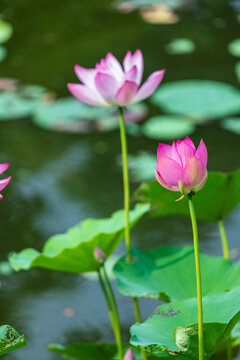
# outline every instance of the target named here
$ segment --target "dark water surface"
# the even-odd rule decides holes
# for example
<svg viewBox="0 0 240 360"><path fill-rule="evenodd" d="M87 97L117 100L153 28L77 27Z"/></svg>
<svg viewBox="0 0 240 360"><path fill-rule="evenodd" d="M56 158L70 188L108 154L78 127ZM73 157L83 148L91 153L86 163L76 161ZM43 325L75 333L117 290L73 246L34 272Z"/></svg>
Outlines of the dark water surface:
<svg viewBox="0 0 240 360"><path fill-rule="evenodd" d="M221 81L239 86L234 73L235 59L227 51L227 44L239 35L239 25L233 8L224 1L203 1L189 12L180 13L181 21L175 25L151 25L144 22L137 13L123 14L114 11L109 0L50 0L33 1L27 0L4 0L2 4L2 12L13 25L14 35L7 45L8 57L1 65L1 76L19 78L22 83L41 84L63 96L68 95L65 84L76 79L72 70L75 63L90 67L109 50L122 59L127 50L141 48L145 58L145 76L156 69L167 68L165 82L186 79L205 79ZM39 250L50 235L64 231L86 217L105 217L122 207L122 174L116 160L120 150L119 133L80 135L62 134L45 131L33 125L29 119L0 123L0 160L11 162L11 167L8 172L14 177L1 204L1 231L0 254L3 261L11 251L19 251L26 247L33 247ZM42 360L59 359L59 356L47 352L46 347L51 342L67 343L79 341L113 341L106 308L98 283L77 275L67 274L38 269L27 272L15 273L8 277L2 277L0 301L1 323L9 323L28 338L29 345L5 357L6 359L25 360ZM143 249L168 244L176 245L191 244L192 236L189 218L173 217L152 220L146 217L132 231L133 243ZM209 150L209 170L232 170L240 167L240 137L220 129L217 124L199 128L192 138L198 142L202 136ZM210 254L221 255L221 247L216 223L199 223L201 248ZM164 45L175 37L192 39L198 48L193 54L173 56L165 54ZM239 248L240 218L240 207L224 220L231 249ZM129 339L129 327L134 322L132 303L128 298L118 295L118 300L125 341ZM133 154L142 149L155 153L158 142L141 137L128 137L129 153ZM143 319L158 305L155 301L143 300L141 304ZM73 309L75 315L67 318L63 311L67 308ZM123 253L124 249L123 243L116 252ZM103 143L105 152L98 151ZM152 113L158 113L157 108L151 108ZM132 184L132 191L139 184Z"/></svg>

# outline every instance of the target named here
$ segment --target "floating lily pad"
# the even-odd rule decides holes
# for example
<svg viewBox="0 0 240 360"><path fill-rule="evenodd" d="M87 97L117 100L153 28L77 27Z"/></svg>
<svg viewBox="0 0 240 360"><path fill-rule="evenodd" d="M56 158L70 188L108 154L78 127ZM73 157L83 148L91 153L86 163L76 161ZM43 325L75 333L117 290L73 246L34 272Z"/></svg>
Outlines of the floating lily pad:
<svg viewBox="0 0 240 360"><path fill-rule="evenodd" d="M238 118L228 118L224 119L221 123L221 126L225 129L230 131L236 134L240 134L240 117Z"/></svg>
<svg viewBox="0 0 240 360"><path fill-rule="evenodd" d="M65 358L84 360L117 360L118 358L117 352L117 348L115 344L100 343L75 343L77 344L72 344L65 346L58 344L51 344L48 346L48 350L61 354ZM141 354L139 349L133 349L136 360L141 360ZM124 345L124 354L130 346L128 345ZM170 359L169 357L160 357L160 359L166 360ZM150 355L149 359L158 359L155 357Z"/></svg>
<svg viewBox="0 0 240 360"><path fill-rule="evenodd" d="M186 135L190 135L195 129L195 125L187 119L182 117L172 116L156 116L147 120L142 127L142 131L145 136L156 139L162 139L167 140L181 137L185 137Z"/></svg>
<svg viewBox="0 0 240 360"><path fill-rule="evenodd" d="M224 83L200 80L186 80L184 81L178 81L162 85L151 98L152 102L163 109L166 113L182 115L191 117L198 122L206 120L216 119L240 113L240 91L232 86Z"/></svg>
<svg viewBox="0 0 240 360"><path fill-rule="evenodd" d="M7 353L11 351L22 347L28 344L23 334L21 337L16 330L10 326L8 325L4 325L0 327L0 355L6 354Z"/></svg>
<svg viewBox="0 0 240 360"><path fill-rule="evenodd" d="M229 51L231 55L238 57L240 57L240 39L237 39L233 40L233 41L229 43L228 47L228 51Z"/></svg>
<svg viewBox="0 0 240 360"><path fill-rule="evenodd" d="M236 66L235 64L235 72L238 80L240 83L240 62L237 62Z"/></svg>
<svg viewBox="0 0 240 360"><path fill-rule="evenodd" d="M8 261L3 261L1 262L0 263L0 275L2 275L7 276L13 273L13 270L10 265Z"/></svg>
<svg viewBox="0 0 240 360"><path fill-rule="evenodd" d="M64 98L56 101L51 104L39 105L34 112L33 121L39 126L49 130L66 132L87 133L93 131L101 131L105 132L114 130L119 127L118 120L118 111L114 108L91 107L80 102L73 98ZM143 104L139 104L128 107L125 118L126 123L129 123L142 120L146 114L147 110L146 106Z"/></svg>
<svg viewBox="0 0 240 360"><path fill-rule="evenodd" d="M197 218L201 220L210 221L219 221L229 214L240 202L240 169L230 173L214 172L209 172L206 184L201 191L197 192L193 199L195 206ZM135 198L143 202L151 203L152 209L152 215L156 217L158 216L175 215L180 214L189 216L188 200L185 198L178 202L174 201L179 197L179 193L169 191L164 188L156 181L152 182L144 183L139 187L135 193Z"/></svg>
<svg viewBox="0 0 240 360"><path fill-rule="evenodd" d="M131 176L130 179L138 182L151 180L155 177L154 170L156 162L156 155L153 155L146 152L141 152L137 155L128 155L128 162L129 168L131 172ZM122 166L122 162L118 162L121 164Z"/></svg>
<svg viewBox="0 0 240 360"><path fill-rule="evenodd" d="M124 237L125 218L124 214L124 210L120 210L112 214L111 218L101 219L87 219L75 226L71 228L64 234L55 235L48 239L41 253L34 249L25 249L19 253L14 253L10 256L9 261L14 270L18 271L22 269L27 270L34 267L41 267L59 271L79 273L83 272L96 271L99 269L99 264L94 257L94 250L96 246L100 247L107 256L111 255L112 253ZM149 205L137 204L134 210L130 211L130 226L133 227L138 220L149 210Z"/></svg>
<svg viewBox="0 0 240 360"><path fill-rule="evenodd" d="M195 51L196 47L193 41L189 39L185 38L181 38L177 39L173 39L170 43L165 46L166 52L173 55L182 54L186 54L191 53Z"/></svg>
<svg viewBox="0 0 240 360"><path fill-rule="evenodd" d="M124 256L114 265L114 273L117 279L118 287L119 291L125 295L136 297L144 297L161 298L163 293L167 295L169 299L186 299L196 296L195 262L194 257L194 249L190 246L180 248L165 246L153 250L141 251L136 248L132 249L132 254L134 262L128 264L126 261ZM240 262L234 264L228 260L221 257L213 257L200 252L202 283L203 296L213 293L229 290L240 284Z"/></svg>
<svg viewBox="0 0 240 360"><path fill-rule="evenodd" d="M5 21L0 19L0 44L4 43L9 40L9 39L12 35L13 31L11 24Z"/></svg>
<svg viewBox="0 0 240 360"><path fill-rule="evenodd" d="M131 328L131 344L135 346L141 346L150 351L161 351L172 355L173 359L185 359L198 360L198 343L197 328L198 314L197 297L185 300L180 300L167 304L158 307L148 319L141 324L134 324ZM225 342L231 331L236 324L240 317L240 305L239 301L240 293L240 286L239 286L228 292L213 294L203 297L203 304L204 324L203 328L204 342L204 359L208 360L220 349Z"/></svg>

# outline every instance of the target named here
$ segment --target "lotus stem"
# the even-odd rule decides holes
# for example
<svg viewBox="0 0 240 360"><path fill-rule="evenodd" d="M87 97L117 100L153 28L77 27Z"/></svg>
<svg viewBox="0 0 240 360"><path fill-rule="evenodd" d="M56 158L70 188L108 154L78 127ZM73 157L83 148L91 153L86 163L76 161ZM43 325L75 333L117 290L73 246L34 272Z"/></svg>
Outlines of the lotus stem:
<svg viewBox="0 0 240 360"><path fill-rule="evenodd" d="M193 232L194 250L195 256L196 274L197 290L198 312L198 336L199 356L199 360L204 360L203 334L203 316L202 297L201 276L200 266L199 249L198 235L197 224L196 218L195 211L192 199L192 194L188 194L189 204L189 208L191 219Z"/></svg>
<svg viewBox="0 0 240 360"><path fill-rule="evenodd" d="M107 287L105 285L103 278L101 274L101 269L99 269L98 273L100 285L101 287L106 300L107 305L110 319L115 337L118 350L119 360L123 360L123 348L122 341L120 324L117 307L115 299L110 282L107 275L104 265L103 266L103 270L105 281L106 281Z"/></svg>
<svg viewBox="0 0 240 360"><path fill-rule="evenodd" d="M119 111L120 117L119 115L120 131L121 144L122 154L123 178L124 192L124 198L125 220L125 240L127 252L127 259L130 263L133 260L130 253L131 249L130 233L129 220L129 210L130 206L129 185L128 163L127 152L127 144L125 127L124 118L123 108L119 106ZM141 316L139 306L137 298L133 298L134 309L137 322L142 323ZM142 360L146 360L147 358L146 352L141 348Z"/></svg>

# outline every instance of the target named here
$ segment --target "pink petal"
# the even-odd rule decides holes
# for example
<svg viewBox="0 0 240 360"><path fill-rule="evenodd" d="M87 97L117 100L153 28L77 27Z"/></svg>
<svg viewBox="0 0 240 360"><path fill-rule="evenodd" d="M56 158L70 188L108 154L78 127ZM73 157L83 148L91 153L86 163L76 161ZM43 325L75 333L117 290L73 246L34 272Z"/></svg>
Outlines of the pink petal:
<svg viewBox="0 0 240 360"><path fill-rule="evenodd" d="M204 171L205 170L207 166L208 155L206 146L203 140L201 138L201 140L196 152L195 157L200 160L200 161L202 165Z"/></svg>
<svg viewBox="0 0 240 360"><path fill-rule="evenodd" d="M7 186L11 179L11 177L8 177L8 178L0 180L0 191L1 191Z"/></svg>
<svg viewBox="0 0 240 360"><path fill-rule="evenodd" d="M0 164L0 174L1 174L5 171L7 171L5 170L9 167L9 163L2 163L4 164Z"/></svg>
<svg viewBox="0 0 240 360"><path fill-rule="evenodd" d="M95 83L94 79L96 74L96 70L94 69L87 69L82 67L78 65L75 65L74 69L77 76L80 80L81 81L86 85L91 88L95 89Z"/></svg>
<svg viewBox="0 0 240 360"><path fill-rule="evenodd" d="M121 106L125 106L131 103L134 98L136 94L138 89L138 85L134 82L126 80L124 83L118 91L116 95L116 102Z"/></svg>
<svg viewBox="0 0 240 360"><path fill-rule="evenodd" d="M157 71L151 74L141 87L139 90L135 99L134 102L140 101L145 99L151 95L153 94L153 93L159 85L164 75L165 71L163 70L159 71Z"/></svg>
<svg viewBox="0 0 240 360"><path fill-rule="evenodd" d="M137 83L138 71L137 66L134 65L129 71L124 74L124 81L127 80Z"/></svg>
<svg viewBox="0 0 240 360"><path fill-rule="evenodd" d="M135 356L134 355L133 349L129 348L124 357L124 360L136 360Z"/></svg>
<svg viewBox="0 0 240 360"><path fill-rule="evenodd" d="M159 173L156 167L155 170L155 175L157 180L162 186L168 190L173 191L179 191L179 187L177 186L172 186L167 184L163 179Z"/></svg>
<svg viewBox="0 0 240 360"><path fill-rule="evenodd" d="M115 101L115 96L117 91L119 87L119 85L116 79L111 75L105 73L99 72L98 72L95 78L95 81L96 87L99 92L107 102L113 104Z"/></svg>
<svg viewBox="0 0 240 360"><path fill-rule="evenodd" d="M144 66L143 56L141 50L137 49L139 50L136 50L132 57L132 61L133 65L136 65L138 70L138 77L136 82L139 84L141 83L143 74Z"/></svg>
<svg viewBox="0 0 240 360"><path fill-rule="evenodd" d="M67 85L69 90L72 94L75 97L79 100L89 105L96 106L108 106L108 105L100 96L97 92L92 89L87 87L87 86L80 84L76 84L68 83Z"/></svg>
<svg viewBox="0 0 240 360"><path fill-rule="evenodd" d="M131 51L128 51L126 54L126 55L123 61L124 71L126 72L130 70L132 66L132 56Z"/></svg>
<svg viewBox="0 0 240 360"><path fill-rule="evenodd" d="M165 156L160 155L157 160L156 166L159 174L166 184L172 186L178 186L178 181L183 179L183 171L181 166L175 161Z"/></svg>
<svg viewBox="0 0 240 360"><path fill-rule="evenodd" d="M205 172L203 172L202 165L200 161L193 156L190 156L187 161L185 168L184 166L183 175L183 184L187 186L188 188L192 189L200 184L204 176Z"/></svg>
<svg viewBox="0 0 240 360"><path fill-rule="evenodd" d="M196 150L195 146L191 139L187 136L188 137L184 137L186 138L182 141L185 143L189 145L194 149Z"/></svg>
<svg viewBox="0 0 240 360"><path fill-rule="evenodd" d="M182 162L182 166L185 167L186 164L189 157L194 156L196 152L195 147L194 148L186 141L182 141L178 140L176 143L176 148L178 153L180 157Z"/></svg>
<svg viewBox="0 0 240 360"><path fill-rule="evenodd" d="M162 144L160 143L158 147L157 153L157 157L159 157L161 155L168 157L174 160L180 165L182 166L182 162L178 153L176 149L176 145L174 141L172 145L172 146L166 144Z"/></svg>
<svg viewBox="0 0 240 360"><path fill-rule="evenodd" d="M108 53L105 60L106 65L114 77L115 75L117 79L121 80L123 76L123 70L121 65L114 55L110 53Z"/></svg>

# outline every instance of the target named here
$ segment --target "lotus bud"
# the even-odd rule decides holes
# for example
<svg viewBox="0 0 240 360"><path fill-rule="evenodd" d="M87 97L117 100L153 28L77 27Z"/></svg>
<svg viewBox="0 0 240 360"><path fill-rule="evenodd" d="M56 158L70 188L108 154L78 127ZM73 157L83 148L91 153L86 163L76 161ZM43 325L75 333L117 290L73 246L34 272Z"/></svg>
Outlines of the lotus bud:
<svg viewBox="0 0 240 360"><path fill-rule="evenodd" d="M95 247L94 252L94 256L96 260L97 260L99 264L103 264L104 263L106 259L106 255L104 253L99 247Z"/></svg>
<svg viewBox="0 0 240 360"><path fill-rule="evenodd" d="M190 138L186 137L183 141L178 140L171 145L159 144L157 155L157 159L155 171L156 178L161 185L167 189L173 191L178 191L182 193L181 199L185 196L200 190L205 185L207 178L207 158L208 156L206 147L202 139L197 149Z"/></svg>
<svg viewBox="0 0 240 360"><path fill-rule="evenodd" d="M135 355L134 357L134 353L132 348L129 348L124 357L124 360L136 360Z"/></svg>

